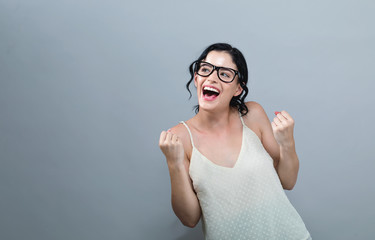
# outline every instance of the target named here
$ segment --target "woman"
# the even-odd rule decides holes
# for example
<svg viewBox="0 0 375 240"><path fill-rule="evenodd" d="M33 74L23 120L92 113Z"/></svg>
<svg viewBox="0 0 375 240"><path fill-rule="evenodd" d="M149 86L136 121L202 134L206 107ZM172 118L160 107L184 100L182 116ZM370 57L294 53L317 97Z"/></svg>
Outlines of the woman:
<svg viewBox="0 0 375 240"><path fill-rule="evenodd" d="M167 131L163 131L160 136L159 145L166 158L171 179L172 207L176 215L185 226L194 227L202 216L203 231L206 239L293 239L297 240L312 239L303 221L288 199L283 189L291 190L296 183L299 167L299 162L295 149L293 134L294 120L286 111L278 112L271 124L261 105L254 101L244 102L248 89L246 85L248 75L246 62L241 52L228 44L218 43L210 46L190 66L191 78L186 87L190 93L189 86L193 80L197 90L198 102L195 116L185 122L184 121Z"/></svg>

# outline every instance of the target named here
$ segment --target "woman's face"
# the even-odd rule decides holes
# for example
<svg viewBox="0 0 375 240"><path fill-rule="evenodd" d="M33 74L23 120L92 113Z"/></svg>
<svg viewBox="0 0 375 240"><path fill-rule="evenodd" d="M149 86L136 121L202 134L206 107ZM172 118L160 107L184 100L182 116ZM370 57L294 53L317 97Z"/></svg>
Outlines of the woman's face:
<svg viewBox="0 0 375 240"><path fill-rule="evenodd" d="M229 103L233 96L241 95L242 89L238 81L238 76L230 83L225 83L219 79L217 73L216 69L212 74L206 77L202 77L195 73L194 82L197 89L197 93L199 105L199 109L210 110L222 110L229 107ZM231 68L238 71L237 65L233 62L229 53L222 51L211 51L203 61L210 63L215 66L220 67L224 67ZM219 93L212 92L214 91Z"/></svg>

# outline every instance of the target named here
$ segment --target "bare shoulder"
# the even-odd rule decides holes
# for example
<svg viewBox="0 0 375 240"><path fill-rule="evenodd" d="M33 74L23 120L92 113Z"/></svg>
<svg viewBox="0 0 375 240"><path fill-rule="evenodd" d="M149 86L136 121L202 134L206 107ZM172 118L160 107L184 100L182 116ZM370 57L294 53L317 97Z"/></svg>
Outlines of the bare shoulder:
<svg viewBox="0 0 375 240"><path fill-rule="evenodd" d="M176 135L182 140L187 139L189 136L189 134L185 126L181 123L178 124L174 126L170 129L172 133Z"/></svg>
<svg viewBox="0 0 375 240"><path fill-rule="evenodd" d="M190 136L188 131L186 127L181 123L179 123L171 128L171 133L175 134L180 139L183 144L185 152L186 156L187 154L188 159L190 159L192 148L190 141Z"/></svg>
<svg viewBox="0 0 375 240"><path fill-rule="evenodd" d="M247 115L246 114L244 120L245 118L246 123L251 123L255 124L255 123L260 127L265 121L268 122L268 118L262 106L258 102L254 101L249 101L245 103L249 111Z"/></svg>
<svg viewBox="0 0 375 240"><path fill-rule="evenodd" d="M259 103L255 101L249 101L245 103L249 110L249 114L251 110L256 113L258 114L264 112L264 110L260 103Z"/></svg>

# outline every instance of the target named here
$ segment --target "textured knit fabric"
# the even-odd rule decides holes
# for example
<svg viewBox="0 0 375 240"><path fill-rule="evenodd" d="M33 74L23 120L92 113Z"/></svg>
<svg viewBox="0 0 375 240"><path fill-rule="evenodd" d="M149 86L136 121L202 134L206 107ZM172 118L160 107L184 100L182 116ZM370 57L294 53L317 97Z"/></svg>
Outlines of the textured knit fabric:
<svg viewBox="0 0 375 240"><path fill-rule="evenodd" d="M273 160L263 146L258 136L244 124L242 117L240 117L243 125L242 144L239 156L233 168L226 167L218 165L203 156L194 145L190 129L185 122L181 121L189 132L193 149L190 161L189 173L202 210L202 228L206 240L264 240L305 240L312 239L302 219L288 199L285 193L273 164Z"/></svg>

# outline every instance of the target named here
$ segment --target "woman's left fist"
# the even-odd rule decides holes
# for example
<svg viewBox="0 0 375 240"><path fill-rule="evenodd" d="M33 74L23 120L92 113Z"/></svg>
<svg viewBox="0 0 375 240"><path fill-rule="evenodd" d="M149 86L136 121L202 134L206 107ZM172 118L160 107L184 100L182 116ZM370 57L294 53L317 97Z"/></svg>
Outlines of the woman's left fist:
<svg viewBox="0 0 375 240"><path fill-rule="evenodd" d="M284 110L280 112L275 112L276 117L274 118L272 123L271 123L274 135L274 136L276 140L280 146L286 146L291 147L289 146L294 146L294 139L293 135L294 121L292 117Z"/></svg>

